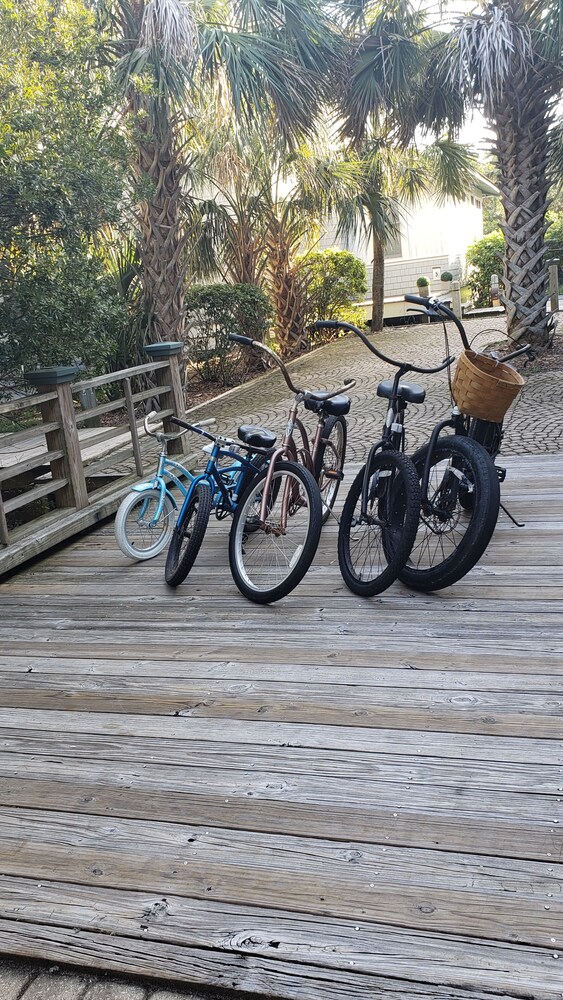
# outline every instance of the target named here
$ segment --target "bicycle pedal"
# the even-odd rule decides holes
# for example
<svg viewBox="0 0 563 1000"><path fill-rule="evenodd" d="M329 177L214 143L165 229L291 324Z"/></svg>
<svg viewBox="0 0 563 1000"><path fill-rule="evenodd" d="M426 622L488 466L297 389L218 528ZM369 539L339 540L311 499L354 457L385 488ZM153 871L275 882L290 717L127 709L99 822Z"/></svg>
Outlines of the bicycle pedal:
<svg viewBox="0 0 563 1000"><path fill-rule="evenodd" d="M498 480L501 484L505 481L507 469L499 466L495 466L495 467L497 474Z"/></svg>
<svg viewBox="0 0 563 1000"><path fill-rule="evenodd" d="M337 481L341 482L344 478L344 474L341 470L335 469L324 469L324 476L328 479Z"/></svg>

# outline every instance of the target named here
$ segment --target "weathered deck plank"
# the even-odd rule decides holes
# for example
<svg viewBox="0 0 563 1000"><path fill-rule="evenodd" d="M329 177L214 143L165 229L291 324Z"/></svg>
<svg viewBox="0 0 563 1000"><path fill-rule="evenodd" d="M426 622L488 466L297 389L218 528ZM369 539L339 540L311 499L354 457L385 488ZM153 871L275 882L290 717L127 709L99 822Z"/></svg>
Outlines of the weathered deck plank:
<svg viewBox="0 0 563 1000"><path fill-rule="evenodd" d="M190 580L173 595L162 584L162 559L133 567L116 549L110 524L6 581L0 623L0 950L300 1000L449 1000L526 997L553 1000L563 994L562 836L563 820L563 455L512 459L503 499L527 527L518 530L503 516L484 560L461 584L435 596L410 593L399 585L367 603L348 593L337 571L334 525L325 530L314 568L293 596L270 609L248 605L227 576L226 526L214 524Z"/></svg>

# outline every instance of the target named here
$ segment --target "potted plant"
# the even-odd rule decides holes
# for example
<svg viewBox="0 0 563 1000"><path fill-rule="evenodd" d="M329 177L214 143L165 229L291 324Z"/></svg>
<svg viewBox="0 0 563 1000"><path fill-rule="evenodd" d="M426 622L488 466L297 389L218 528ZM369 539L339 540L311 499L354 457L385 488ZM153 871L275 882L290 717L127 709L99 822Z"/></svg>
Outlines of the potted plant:
<svg viewBox="0 0 563 1000"><path fill-rule="evenodd" d="M442 283L447 284L449 288L453 279L453 274L448 271L443 271L441 274L440 279Z"/></svg>
<svg viewBox="0 0 563 1000"><path fill-rule="evenodd" d="M416 282L418 291L421 296L429 296L429 279L424 276L418 277Z"/></svg>

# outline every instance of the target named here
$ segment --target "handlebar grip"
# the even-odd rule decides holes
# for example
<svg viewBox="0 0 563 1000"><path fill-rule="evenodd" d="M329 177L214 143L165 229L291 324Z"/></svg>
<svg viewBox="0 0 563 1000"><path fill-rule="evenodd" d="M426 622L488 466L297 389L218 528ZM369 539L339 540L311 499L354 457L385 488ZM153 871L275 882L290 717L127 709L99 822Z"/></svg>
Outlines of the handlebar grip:
<svg viewBox="0 0 563 1000"><path fill-rule="evenodd" d="M175 416L170 416L170 423L189 429L191 428L191 425L185 421Z"/></svg>
<svg viewBox="0 0 563 1000"><path fill-rule="evenodd" d="M210 426L216 424L216 418L209 418L204 420L195 422L197 423L193 426L196 426L201 428L203 427Z"/></svg>
<svg viewBox="0 0 563 1000"><path fill-rule="evenodd" d="M239 334L233 333L229 333L228 336L229 341L241 344L245 346L252 347L255 342L250 338Z"/></svg>
<svg viewBox="0 0 563 1000"><path fill-rule="evenodd" d="M314 328L319 330L324 329L336 328L341 325L339 321L335 320L319 320L312 324Z"/></svg>
<svg viewBox="0 0 563 1000"><path fill-rule="evenodd" d="M404 295L404 301L409 302L423 306L424 308L428 308L430 301L430 297L425 297L414 294L408 293Z"/></svg>

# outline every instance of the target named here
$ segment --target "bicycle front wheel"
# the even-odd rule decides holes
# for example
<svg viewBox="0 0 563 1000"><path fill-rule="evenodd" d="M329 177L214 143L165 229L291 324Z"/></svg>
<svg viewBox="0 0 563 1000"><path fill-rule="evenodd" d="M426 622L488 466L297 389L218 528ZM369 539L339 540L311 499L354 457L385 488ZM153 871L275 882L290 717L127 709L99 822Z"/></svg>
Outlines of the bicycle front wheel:
<svg viewBox="0 0 563 1000"><path fill-rule="evenodd" d="M410 459L399 452L385 451L376 453L371 460L367 487L365 511L362 511L363 490L366 466L362 467L352 484L344 504L338 535L338 558L343 579L350 590L361 596L372 596L385 590L397 577L408 557L417 532L420 507L420 491L417 473Z"/></svg>
<svg viewBox="0 0 563 1000"><path fill-rule="evenodd" d="M343 475L347 440L347 427L346 420L341 416L331 416L326 420L321 433L322 442L319 447L315 462L314 475L319 487L322 504L322 520L323 526L328 519L333 508Z"/></svg>
<svg viewBox="0 0 563 1000"><path fill-rule="evenodd" d="M259 474L251 483L236 508L229 538L229 560L234 581L243 595L257 604L274 602L290 593L303 578L313 559L318 545L322 524L322 506L318 488L311 473L296 463L283 461L276 463L267 500L265 524L260 524L260 514L267 470Z"/></svg>
<svg viewBox="0 0 563 1000"><path fill-rule="evenodd" d="M415 590L434 591L449 586L461 579L478 561L484 552L494 532L500 505L500 487L495 467L491 458L481 445L465 437L454 435L438 439L431 459L427 498L423 498L417 536L407 563L399 574L399 580ZM428 449L427 444L414 454L413 461L421 481Z"/></svg>
<svg viewBox="0 0 563 1000"><path fill-rule="evenodd" d="M207 482L201 481L195 485L186 510L180 513L176 526L173 532L167 556L165 571L165 580L168 585L175 587L184 581L193 566L200 549L207 527L212 505L212 490Z"/></svg>
<svg viewBox="0 0 563 1000"><path fill-rule="evenodd" d="M165 492L159 515L158 511L162 493L157 488L150 488L141 492L133 491L127 495L121 503L116 514L114 529L117 542L123 553L132 559L143 560L152 558L159 554L168 544L174 527L175 507L169 495Z"/></svg>

